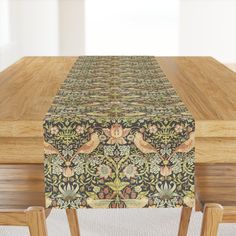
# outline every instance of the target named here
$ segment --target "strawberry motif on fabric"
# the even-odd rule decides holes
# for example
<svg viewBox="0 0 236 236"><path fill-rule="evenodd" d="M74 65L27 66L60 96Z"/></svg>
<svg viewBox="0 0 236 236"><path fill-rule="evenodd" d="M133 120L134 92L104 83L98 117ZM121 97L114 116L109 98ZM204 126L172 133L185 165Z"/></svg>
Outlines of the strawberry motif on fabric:
<svg viewBox="0 0 236 236"><path fill-rule="evenodd" d="M44 152L45 194L47 207L64 208L96 208L169 207L194 206L194 174L195 160L194 137L195 125L194 120L161 69L154 57L142 56L109 57L103 56L85 56L79 57L57 94L44 120Z"/></svg>

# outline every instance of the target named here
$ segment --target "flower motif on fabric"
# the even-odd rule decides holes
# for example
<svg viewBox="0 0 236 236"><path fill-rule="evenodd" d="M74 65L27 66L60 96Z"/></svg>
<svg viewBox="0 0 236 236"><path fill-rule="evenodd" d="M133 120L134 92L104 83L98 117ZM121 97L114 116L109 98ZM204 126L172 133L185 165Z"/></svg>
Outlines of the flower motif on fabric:
<svg viewBox="0 0 236 236"><path fill-rule="evenodd" d="M156 133L158 129L156 125L150 125L148 128L149 132L153 134L155 134Z"/></svg>
<svg viewBox="0 0 236 236"><path fill-rule="evenodd" d="M56 135L57 135L59 131L58 127L55 126L50 129L51 133L51 134Z"/></svg>
<svg viewBox="0 0 236 236"><path fill-rule="evenodd" d="M127 165L123 171L124 174L128 179L133 178L137 175L135 174L138 174L137 169L137 167L133 166L135 165L129 164L128 167Z"/></svg>
<svg viewBox="0 0 236 236"><path fill-rule="evenodd" d="M97 172L100 178L108 179L107 178L111 175L111 171L112 172L110 167L106 165L100 165L97 169L98 170Z"/></svg>
<svg viewBox="0 0 236 236"><path fill-rule="evenodd" d="M178 96L156 61L154 57L100 57L86 56L78 59L59 91L44 121L44 165L46 206L58 208L125 208L194 206L194 134L195 126L193 118Z"/></svg>
<svg viewBox="0 0 236 236"><path fill-rule="evenodd" d="M123 128L121 124L116 123L112 125L110 129L106 128L107 129L103 129L104 133L109 137L109 140L106 142L109 144L126 144L126 140L123 138L125 137L129 134L130 130L131 129L125 128Z"/></svg>
<svg viewBox="0 0 236 236"><path fill-rule="evenodd" d="M83 134L84 132L84 127L80 126L77 126L76 131L78 134Z"/></svg>

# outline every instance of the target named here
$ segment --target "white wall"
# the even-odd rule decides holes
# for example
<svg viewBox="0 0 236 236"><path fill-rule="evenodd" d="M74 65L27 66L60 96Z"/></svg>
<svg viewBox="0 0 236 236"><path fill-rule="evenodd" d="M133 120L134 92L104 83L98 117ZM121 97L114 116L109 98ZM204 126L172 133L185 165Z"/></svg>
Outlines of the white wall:
<svg viewBox="0 0 236 236"><path fill-rule="evenodd" d="M43 56L72 55L84 54L84 35L85 37L84 28L84 10L83 8L84 0L3 0L8 2L9 28L9 41L3 45L0 45L0 71L24 56ZM1 34L0 38L4 38ZM1 4L0 7L4 8Z"/></svg>
<svg viewBox="0 0 236 236"><path fill-rule="evenodd" d="M136 54L157 55L210 55L225 63L236 63L236 0L112 0L0 0L0 71L20 58L29 55L37 56L46 55L81 55L86 54L115 55ZM3 32L2 19L5 19L4 27L9 21L9 38ZM8 2L8 11L3 10L3 2ZM8 21L4 14L10 16Z"/></svg>
<svg viewBox="0 0 236 236"><path fill-rule="evenodd" d="M1 0L0 3L0 37L0 47L4 46L8 41L9 39L9 31L8 27L9 23L9 18L8 13L9 13L7 9L8 9L8 0Z"/></svg>
<svg viewBox="0 0 236 236"><path fill-rule="evenodd" d="M68 56L75 55L80 55L85 53L85 4L84 0L58 0L58 14L59 36L58 38L59 44L58 54Z"/></svg>
<svg viewBox="0 0 236 236"><path fill-rule="evenodd" d="M12 26L11 33L12 39L18 42L19 48L21 54L30 55L52 55L56 53L58 49L58 25L57 4L57 0L11 0L10 3L11 18L10 26Z"/></svg>
<svg viewBox="0 0 236 236"><path fill-rule="evenodd" d="M10 43L10 32L9 25L10 21L9 16L9 1L7 0L1 0L0 3L0 71L7 66L13 62L18 58L17 53L17 49L15 48L14 47L14 45ZM16 50L13 51L12 49L14 48Z"/></svg>
<svg viewBox="0 0 236 236"><path fill-rule="evenodd" d="M210 55L225 63L236 63L236 0L180 0L180 12L179 51L179 55Z"/></svg>
<svg viewBox="0 0 236 236"><path fill-rule="evenodd" d="M1 62L0 66L3 68L9 63L12 63L18 59L23 56L46 55L57 55L58 49L58 25L57 4L57 0L9 0L8 8L9 14L9 41L5 46L0 48Z"/></svg>
<svg viewBox="0 0 236 236"><path fill-rule="evenodd" d="M86 0L86 54L114 55L140 54L163 55L178 55L179 12L179 0L98 0Z"/></svg>
<svg viewBox="0 0 236 236"><path fill-rule="evenodd" d="M212 56L225 63L236 63L236 0L139 0L86 0L86 54L139 54L162 55L187 55Z"/></svg>

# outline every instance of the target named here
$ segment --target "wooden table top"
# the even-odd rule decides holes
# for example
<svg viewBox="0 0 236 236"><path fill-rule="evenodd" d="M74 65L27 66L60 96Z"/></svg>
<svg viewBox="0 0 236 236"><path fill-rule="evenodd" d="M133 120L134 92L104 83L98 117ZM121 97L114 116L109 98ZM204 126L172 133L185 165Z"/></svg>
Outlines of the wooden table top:
<svg viewBox="0 0 236 236"><path fill-rule="evenodd" d="M0 208L23 208L33 205L44 205L43 165L29 165L31 163L43 163L42 126L42 121L54 97L77 57L28 57L22 59L2 72L0 74L0 177ZM158 57L157 60L178 93L196 120L196 132L198 147L196 151L198 162L223 162L223 164L212 165L206 164L202 165L196 164L196 185L200 198L205 202L217 202L226 205L236 205L235 201L236 139L236 74L212 58L208 57ZM27 163L28 165L20 165L20 163Z"/></svg>
<svg viewBox="0 0 236 236"><path fill-rule="evenodd" d="M43 163L43 130L42 125L44 117L50 106L53 98L56 94L61 84L66 78L77 57L27 57L21 59L16 63L0 73L0 163ZM157 60L180 97L194 117L196 122L196 161L199 163L236 163L235 153L236 149L236 73L232 71L211 57L157 57Z"/></svg>
<svg viewBox="0 0 236 236"><path fill-rule="evenodd" d="M196 120L196 137L236 137L236 74L232 71L212 58L208 57L158 57L157 60L170 81ZM0 137L42 137L42 121L51 103L61 84L65 79L69 71L77 57L25 57L16 63L0 73Z"/></svg>

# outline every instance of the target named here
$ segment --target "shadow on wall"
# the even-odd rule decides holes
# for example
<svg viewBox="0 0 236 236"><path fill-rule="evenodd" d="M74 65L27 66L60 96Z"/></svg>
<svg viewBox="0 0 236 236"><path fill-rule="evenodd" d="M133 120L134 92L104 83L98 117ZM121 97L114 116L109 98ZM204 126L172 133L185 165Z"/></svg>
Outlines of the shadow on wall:
<svg viewBox="0 0 236 236"><path fill-rule="evenodd" d="M58 29L59 37L58 47L59 55L70 56L77 55L81 55L85 54L85 0L58 0Z"/></svg>

